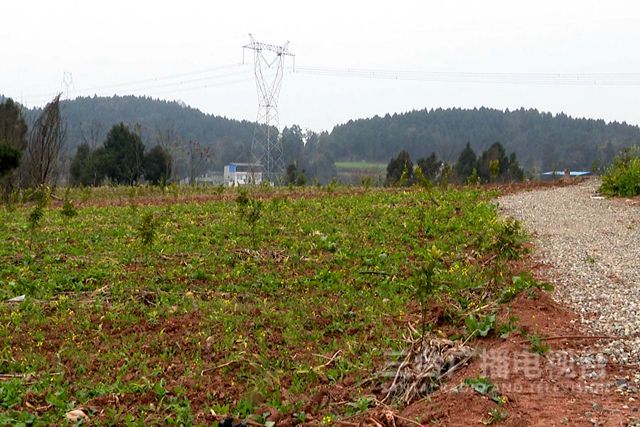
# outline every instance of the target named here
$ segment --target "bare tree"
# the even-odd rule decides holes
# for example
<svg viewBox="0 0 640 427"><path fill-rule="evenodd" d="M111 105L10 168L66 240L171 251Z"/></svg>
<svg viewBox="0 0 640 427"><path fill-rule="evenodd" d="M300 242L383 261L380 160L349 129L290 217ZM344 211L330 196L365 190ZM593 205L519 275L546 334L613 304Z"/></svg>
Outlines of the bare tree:
<svg viewBox="0 0 640 427"><path fill-rule="evenodd" d="M100 141L104 139L104 124L95 120L90 123L82 122L80 125L80 132L83 142L87 144L93 152L97 148Z"/></svg>
<svg viewBox="0 0 640 427"><path fill-rule="evenodd" d="M165 160L169 163L165 165L173 176L175 173L175 160L178 154L178 150L182 144L182 141L175 128L175 123L168 124L163 130L157 126L155 130L156 136L156 143L171 155ZM174 178L171 175L169 179Z"/></svg>
<svg viewBox="0 0 640 427"><path fill-rule="evenodd" d="M198 141L189 140L186 147L189 164L189 182L191 185L195 184L196 175L205 171L208 166L209 162L213 156L213 152L211 151L210 147L199 143Z"/></svg>
<svg viewBox="0 0 640 427"><path fill-rule="evenodd" d="M66 126L62 118L60 108L60 100L61 94L58 94L52 101L47 104L40 115L36 120L31 130L26 150L26 158L24 164L26 175L26 184L34 186L49 184L55 184L57 177L59 158L66 134Z"/></svg>

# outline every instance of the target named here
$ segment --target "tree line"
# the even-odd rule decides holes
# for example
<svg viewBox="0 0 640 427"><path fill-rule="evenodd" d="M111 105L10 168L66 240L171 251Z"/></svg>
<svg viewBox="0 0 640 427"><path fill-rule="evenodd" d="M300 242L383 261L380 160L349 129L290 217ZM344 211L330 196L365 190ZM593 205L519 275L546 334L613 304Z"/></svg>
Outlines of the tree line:
<svg viewBox="0 0 640 427"><path fill-rule="evenodd" d="M570 169L597 169L610 163L621 148L640 143L640 127L617 122L607 123L603 120L573 118L561 113L556 115L523 108L512 111L504 111L486 108L463 109L459 108L420 110L351 121L334 127L327 140L327 148L336 161L354 161L385 162L403 149L416 158L424 158L434 152L442 159L452 163L468 141L471 148L477 152L485 150L497 141L501 141L505 149L516 154L522 166L527 170L548 171Z"/></svg>
<svg viewBox="0 0 640 427"><path fill-rule="evenodd" d="M164 184L170 180L172 159L170 154L161 146L157 145L147 152L140 136L123 123L119 123L111 128L101 146L93 150L88 143L81 144L77 149L70 166L70 183L74 185L93 186L101 184L107 180L112 183L123 185L135 185L143 178L153 184Z"/></svg>
<svg viewBox="0 0 640 427"><path fill-rule="evenodd" d="M495 142L478 157L468 142L460 153L457 160L453 166L445 161L439 160L435 152L426 157L418 159L414 168L410 154L405 150L401 150L398 155L389 161L386 171L386 186L407 186L415 184L430 185L437 183L444 184L451 182L463 184L497 183L524 181L525 174L518 162L516 154L512 152L508 157L504 148L500 142Z"/></svg>
<svg viewBox="0 0 640 427"><path fill-rule="evenodd" d="M454 109L422 110L352 121L336 126L329 132L313 132L294 125L281 130L271 129L282 140L284 163L288 170L285 179L291 182L329 182L338 174L334 162L343 161L386 162L403 149L414 159L428 159L432 154L453 167L458 155L468 146L476 153L487 151L495 141L500 141L503 149L516 155L521 167L532 172L571 169L600 169L611 162L621 148L640 143L640 128L623 123L606 123L602 120L575 119L563 114L554 115L531 110L503 111L485 108L473 109ZM203 113L182 103L133 96L93 97L65 101L57 100L58 110L63 116L65 143L59 148L58 163L48 175L58 177L63 174L75 183L94 184L108 179L119 183L156 176L149 159L146 174L143 165L146 154L162 157L170 163L164 171L173 180L192 179L207 172L222 172L223 166L231 162L251 162L251 144L256 124ZM102 147L113 127L121 123L140 138L144 147L141 161L140 153L135 151L136 172L123 178L115 167L107 167L109 149ZM27 159L26 147L31 133L30 126L23 143L5 144L0 150L3 168ZM26 123L32 124L44 113L44 109L24 109L20 110ZM25 182L30 174L23 170L18 174L12 173L11 180ZM475 169L480 177L487 177L487 166L478 164ZM95 162L101 163L103 167L87 172ZM21 152L21 161L10 148Z"/></svg>

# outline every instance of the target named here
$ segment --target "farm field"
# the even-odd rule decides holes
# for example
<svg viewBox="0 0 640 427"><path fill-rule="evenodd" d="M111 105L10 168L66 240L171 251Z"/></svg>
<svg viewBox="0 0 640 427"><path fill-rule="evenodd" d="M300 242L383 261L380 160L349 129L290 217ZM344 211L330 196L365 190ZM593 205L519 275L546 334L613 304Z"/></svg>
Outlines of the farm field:
<svg viewBox="0 0 640 427"><path fill-rule="evenodd" d="M364 170L378 172L384 172L388 164L384 163L360 162L354 161L352 162L335 162L336 167L339 171L344 170Z"/></svg>
<svg viewBox="0 0 640 427"><path fill-rule="evenodd" d="M474 189L435 190L411 189L355 189L333 186L304 189L255 188L244 190L219 188L200 200L197 194L148 194L130 191L105 197L98 191L69 193L76 207L64 210L77 215L64 215L60 202L46 205L36 216L32 202L0 211L0 322L0 424L62 425L69 410L82 409L92 425L210 425L229 416L261 425L332 424L361 413L383 399L391 378L377 375L407 346L406 335L411 329L414 338L422 333L462 341L497 327L494 314L521 291L540 286L529 276L516 271L512 261L523 256L525 237L516 222L499 219L492 193ZM24 302L8 303L8 299L23 295Z"/></svg>
<svg viewBox="0 0 640 427"><path fill-rule="evenodd" d="M337 177L340 182L357 185L362 185L363 180L367 180L375 184L382 185L385 179L387 164L382 163L362 162L355 161L353 162L336 162Z"/></svg>

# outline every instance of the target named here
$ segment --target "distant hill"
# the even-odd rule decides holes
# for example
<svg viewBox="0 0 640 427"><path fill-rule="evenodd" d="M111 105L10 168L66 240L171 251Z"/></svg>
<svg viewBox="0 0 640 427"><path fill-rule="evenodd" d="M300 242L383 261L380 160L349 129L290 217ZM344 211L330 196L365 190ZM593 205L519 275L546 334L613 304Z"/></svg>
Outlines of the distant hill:
<svg viewBox="0 0 640 427"><path fill-rule="evenodd" d="M572 118L564 114L553 115L532 109L526 110L504 111L486 108L474 109L455 109L444 109L422 110L352 121L334 127L326 143L336 161L354 161L387 162L402 149L406 149L414 159L426 156L435 151L438 157L453 163L466 143L470 142L473 149L479 153L497 141L501 142L508 152L515 151L522 166L528 169L548 170L569 168L574 169L589 169L595 164L608 164L621 146L640 144L640 127L617 122L607 123L603 120L581 119Z"/></svg>
<svg viewBox="0 0 640 427"><path fill-rule="evenodd" d="M621 147L640 143L640 127L623 123L573 118L563 114L554 115L531 109L527 110L503 111L489 108L469 109L453 109L422 110L350 121L334 127L330 133L315 135L313 144L332 162L357 162L386 163L402 149L408 150L414 160L434 152L443 160L454 162L467 141L478 154L497 141L501 142L508 152L515 151L523 168L540 170L589 169L595 164L608 164ZM83 141L95 146L102 144L110 128L121 121L137 129L148 147L160 143L169 147L176 160L175 166L178 178L187 176L189 169L195 165L198 173L208 170L221 171L224 163L250 161L250 147L255 123L207 114L178 102L131 96L97 97L93 96L63 102L63 112L68 125L67 155L72 156ZM298 143L285 142L285 155L287 161L298 158L302 140ZM201 146L195 151L186 143L190 140L197 141ZM38 110L26 110L27 119L33 118Z"/></svg>
<svg viewBox="0 0 640 427"><path fill-rule="evenodd" d="M141 134L144 143L150 147L159 143L167 146L176 160L177 176L186 176L190 167L190 156L196 158L197 174L210 169L222 171L223 165L232 161L250 161L250 147L254 129L254 122L236 120L214 115L207 114L178 102L155 99L147 97L127 96L95 97L82 97L62 103L63 114L67 121L67 135L66 148L68 156L75 154L77 146L85 142L95 146L101 145L111 127L120 122L124 122ZM26 115L30 117L36 114L38 110L29 110ZM200 146L195 148L187 143L195 140Z"/></svg>

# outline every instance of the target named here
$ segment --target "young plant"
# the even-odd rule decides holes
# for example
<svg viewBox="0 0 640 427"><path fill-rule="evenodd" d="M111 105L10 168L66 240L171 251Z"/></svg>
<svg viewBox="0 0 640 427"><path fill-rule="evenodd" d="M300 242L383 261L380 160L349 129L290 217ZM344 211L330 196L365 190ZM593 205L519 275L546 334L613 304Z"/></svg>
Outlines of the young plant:
<svg viewBox="0 0 640 427"><path fill-rule="evenodd" d="M499 223L497 232L494 238L493 249L498 256L510 260L515 260L521 258L523 246L526 240L526 236L520 222L514 219L507 218L507 219Z"/></svg>
<svg viewBox="0 0 640 427"><path fill-rule="evenodd" d="M157 220L152 212L147 212L142 216L140 220L137 228L138 236L142 242L146 246L150 246L153 242L157 233Z"/></svg>
<svg viewBox="0 0 640 427"><path fill-rule="evenodd" d="M421 268L417 270L414 277L415 289L416 295L421 307L421 347L424 342L424 338L426 334L428 303L431 298L435 288L434 283L434 276L438 261L442 254L434 245L428 252L426 262Z"/></svg>
<svg viewBox="0 0 640 427"><path fill-rule="evenodd" d="M65 192L63 204L63 206L60 212L63 216L67 218L71 218L77 216L78 212L76 207L74 205L70 198L69 193L69 188L67 188Z"/></svg>
<svg viewBox="0 0 640 427"><path fill-rule="evenodd" d="M478 393L487 397L496 403L500 406L507 402L507 397L500 394L496 386L489 377L485 377L480 375L473 378L468 378L464 380L464 385L470 388L474 391Z"/></svg>
<svg viewBox="0 0 640 427"><path fill-rule="evenodd" d="M30 235L29 248L32 249L33 243L35 237L36 229L39 228L41 222L44 217L44 209L49 202L50 198L50 192L49 188L44 186L38 189L33 193L32 197L35 202L35 206L28 216L28 228Z"/></svg>
<svg viewBox="0 0 640 427"><path fill-rule="evenodd" d="M530 347L530 352L536 353L540 355L544 355L550 350L549 346L540 335L536 334L532 334L528 336Z"/></svg>
<svg viewBox="0 0 640 427"><path fill-rule="evenodd" d="M465 325L469 334L473 335L477 335L481 337L487 337L491 330L495 329L496 314L493 314L481 317L477 317L472 314L465 319Z"/></svg>
<svg viewBox="0 0 640 427"><path fill-rule="evenodd" d="M241 218L242 218L250 225L252 241L255 246L256 243L256 227L262 213L263 202L259 200L250 199L247 194L246 190L241 189L236 199L236 202L238 206L238 212Z"/></svg>
<svg viewBox="0 0 640 427"><path fill-rule="evenodd" d="M519 319L515 316L510 316L507 322L501 324L496 328L499 335L501 339L507 339L511 333L517 331L518 329L517 323Z"/></svg>
<svg viewBox="0 0 640 427"><path fill-rule="evenodd" d="M491 425L499 422L504 420L508 417L508 413L499 405L494 408L488 413L488 417L482 421L483 425Z"/></svg>

